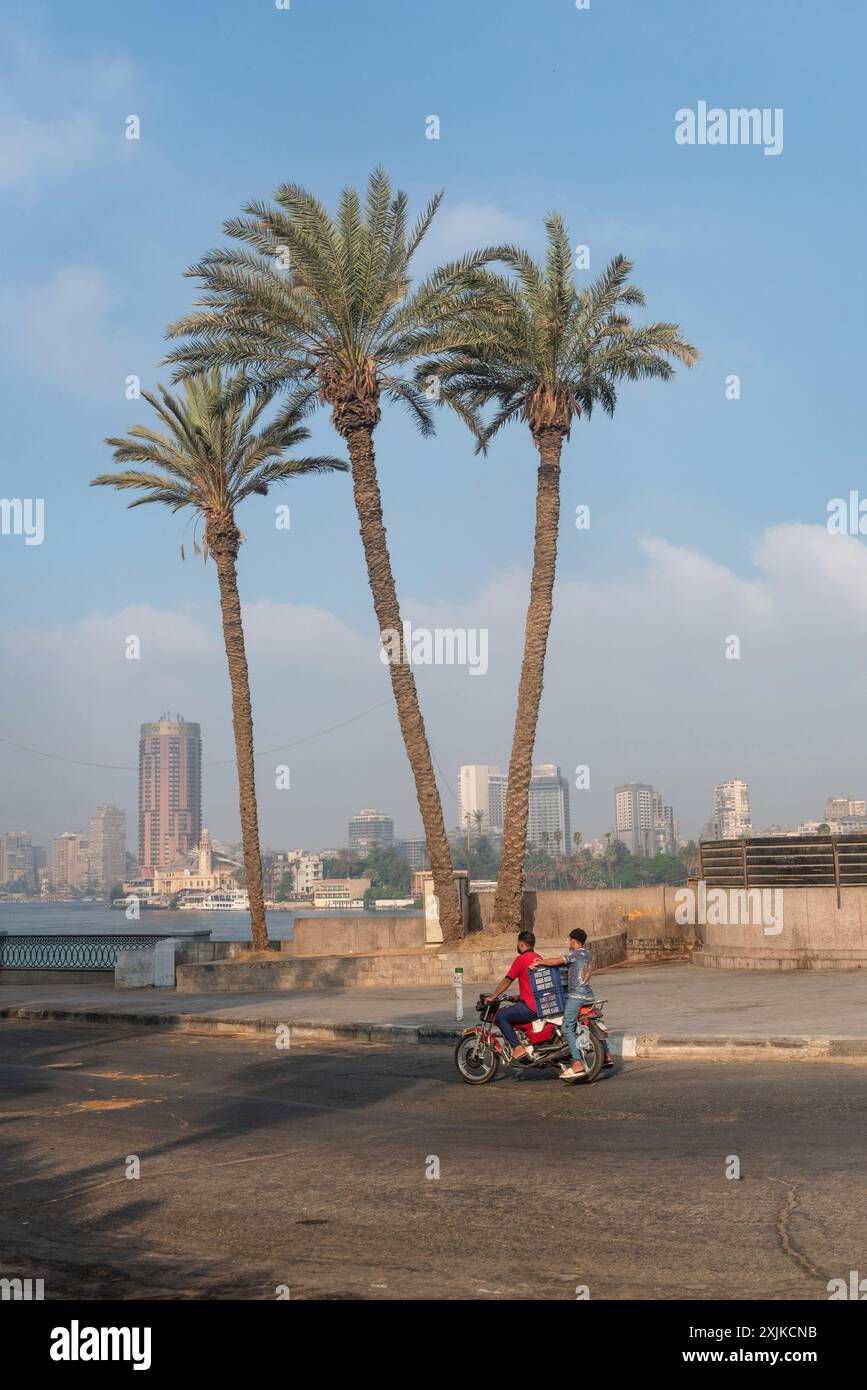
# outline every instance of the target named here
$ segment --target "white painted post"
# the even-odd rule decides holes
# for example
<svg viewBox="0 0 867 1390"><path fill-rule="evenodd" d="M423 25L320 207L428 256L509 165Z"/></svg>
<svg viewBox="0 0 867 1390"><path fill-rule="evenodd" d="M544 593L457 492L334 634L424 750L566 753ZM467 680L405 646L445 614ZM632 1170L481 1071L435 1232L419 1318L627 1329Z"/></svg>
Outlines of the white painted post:
<svg viewBox="0 0 867 1390"><path fill-rule="evenodd" d="M463 998L463 988L464 976L463 967L455 967L453 981L454 981L455 995L456 1021L462 1021L464 1017Z"/></svg>

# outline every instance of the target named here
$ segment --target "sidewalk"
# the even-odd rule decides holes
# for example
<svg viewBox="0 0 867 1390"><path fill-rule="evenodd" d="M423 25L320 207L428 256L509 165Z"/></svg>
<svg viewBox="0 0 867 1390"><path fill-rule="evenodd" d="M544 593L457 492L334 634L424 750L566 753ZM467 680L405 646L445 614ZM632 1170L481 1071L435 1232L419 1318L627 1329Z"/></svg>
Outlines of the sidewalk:
<svg viewBox="0 0 867 1390"><path fill-rule="evenodd" d="M713 971L677 962L597 972L593 979L598 998L606 998L605 1015L615 1056L790 1059L867 1059L867 971L815 972ZM272 1033L279 1023L291 1025L292 1038L300 1042L335 1040L453 1045L463 1028L476 1022L475 1003L481 986L465 986L463 1023L456 1022L453 990L440 988L372 988L305 990L252 994L179 995L173 990L116 991L109 985L9 986L0 987L0 1018L56 1019L141 1028L155 1026L184 1031L212 1031L257 1035Z"/></svg>

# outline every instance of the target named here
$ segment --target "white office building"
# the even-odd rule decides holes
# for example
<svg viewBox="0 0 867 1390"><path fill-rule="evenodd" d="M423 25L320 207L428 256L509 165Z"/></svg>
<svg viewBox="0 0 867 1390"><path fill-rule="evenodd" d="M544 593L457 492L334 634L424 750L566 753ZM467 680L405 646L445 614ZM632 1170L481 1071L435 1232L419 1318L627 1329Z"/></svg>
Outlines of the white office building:
<svg viewBox="0 0 867 1390"><path fill-rule="evenodd" d="M350 849L366 852L376 849L391 848L394 842L394 826L393 819L385 813L372 808L367 808L358 812L349 822L348 835L348 844Z"/></svg>
<svg viewBox="0 0 867 1390"><path fill-rule="evenodd" d="M529 809L527 838L528 846L537 850L547 848L549 852L571 853L571 824L568 780L562 776L559 765L543 764L532 767L529 794Z"/></svg>
<svg viewBox="0 0 867 1390"><path fill-rule="evenodd" d="M89 861L91 885L105 890L122 883L126 876L126 816L124 811L112 804L102 804L90 820Z"/></svg>
<svg viewBox="0 0 867 1390"><path fill-rule="evenodd" d="M732 779L715 786L712 819L713 837L717 839L736 839L750 836L754 833L751 818L750 796L748 784L742 779Z"/></svg>
<svg viewBox="0 0 867 1390"><path fill-rule="evenodd" d="M651 784L631 783L615 787L615 836L633 853L651 857L657 852L657 836L656 813L661 801Z"/></svg>
<svg viewBox="0 0 867 1390"><path fill-rule="evenodd" d="M867 812L867 805L864 800L855 800L840 798L830 798L826 800L825 822L831 822L850 817L864 817Z"/></svg>
<svg viewBox="0 0 867 1390"><path fill-rule="evenodd" d="M481 813L481 829L486 832L501 833L504 825L507 777L497 765L465 765L460 767L458 780L459 816L461 829L466 831L468 814L470 818L470 827L474 830L477 824L477 813Z"/></svg>

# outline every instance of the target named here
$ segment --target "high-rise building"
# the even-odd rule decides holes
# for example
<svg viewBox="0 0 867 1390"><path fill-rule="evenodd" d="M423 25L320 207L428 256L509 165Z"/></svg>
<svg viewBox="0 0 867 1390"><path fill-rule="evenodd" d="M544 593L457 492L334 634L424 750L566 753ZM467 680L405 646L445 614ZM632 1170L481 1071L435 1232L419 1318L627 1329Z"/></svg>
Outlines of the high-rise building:
<svg viewBox="0 0 867 1390"><path fill-rule="evenodd" d="M35 884L34 850L29 832L17 831L0 836L0 884L20 884L25 890L32 889Z"/></svg>
<svg viewBox="0 0 867 1390"><path fill-rule="evenodd" d="M656 799L658 795L650 784L630 783L615 787L615 835L632 853L652 857L656 852L657 841L656 828Z"/></svg>
<svg viewBox="0 0 867 1390"><path fill-rule="evenodd" d="M125 864L126 848L126 816L124 811L112 804L102 804L97 810L90 822L90 839L89 848L90 880L94 887L110 890L115 884L123 882L126 876Z"/></svg>
<svg viewBox="0 0 867 1390"><path fill-rule="evenodd" d="M395 842L394 848L397 855L406 862L412 872L427 868L429 864L426 841L423 837L414 839L400 839Z"/></svg>
<svg viewBox="0 0 867 1390"><path fill-rule="evenodd" d="M742 779L732 779L715 786L712 818L713 836L717 839L735 839L751 836L753 832L751 817L750 796L748 784Z"/></svg>
<svg viewBox="0 0 867 1390"><path fill-rule="evenodd" d="M497 765L464 765L459 768L458 788L460 829L464 831L467 825L467 815L471 817L471 830L475 829L480 812L481 828L484 832L502 833L504 825L507 777Z"/></svg>
<svg viewBox="0 0 867 1390"><path fill-rule="evenodd" d="M88 885L89 874L88 851L88 842L82 831L66 832L53 841L51 872L51 885L56 890L85 889Z"/></svg>
<svg viewBox="0 0 867 1390"><path fill-rule="evenodd" d="M858 816L864 816L867 811L867 805L864 800L854 800L839 798L830 798L826 800L825 821L829 822L838 820L843 817Z"/></svg>
<svg viewBox="0 0 867 1390"><path fill-rule="evenodd" d="M679 837L678 823L674 815L673 807L664 805L662 795L654 790L653 798L654 802L655 853L673 855L677 849Z"/></svg>
<svg viewBox="0 0 867 1390"><path fill-rule="evenodd" d="M368 852L373 849L392 847L394 840L394 820L381 811L369 808L360 811L349 821L348 838L349 848Z"/></svg>
<svg viewBox="0 0 867 1390"><path fill-rule="evenodd" d="M166 713L157 722L142 724L139 751L139 870L142 875L152 874L154 869L169 867L198 845L202 827L201 772L201 732L199 724L186 722L179 717L172 721Z"/></svg>
<svg viewBox="0 0 867 1390"><path fill-rule="evenodd" d="M527 841L529 846L538 850L547 847L552 852L558 849L565 853L571 853L571 828L569 782L561 773L559 765L543 764L532 767L529 791L529 807Z"/></svg>

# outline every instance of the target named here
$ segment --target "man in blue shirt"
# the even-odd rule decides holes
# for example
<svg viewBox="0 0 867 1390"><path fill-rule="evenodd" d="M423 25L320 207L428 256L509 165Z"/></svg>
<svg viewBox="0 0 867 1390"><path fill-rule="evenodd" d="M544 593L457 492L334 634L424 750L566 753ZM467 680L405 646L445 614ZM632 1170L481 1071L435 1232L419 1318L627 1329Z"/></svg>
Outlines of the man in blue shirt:
<svg viewBox="0 0 867 1390"><path fill-rule="evenodd" d="M534 963L539 966L568 965L567 995L563 1019L563 1030L573 1060L571 1067L563 1066L561 1070L561 1080L572 1081L586 1072L577 1035L577 1021L581 1008L595 999L590 980L592 969L592 955L586 948L587 934L582 928L576 928L569 933L570 949L564 956L538 960ZM605 1067L612 1066L608 1043L604 1040Z"/></svg>

